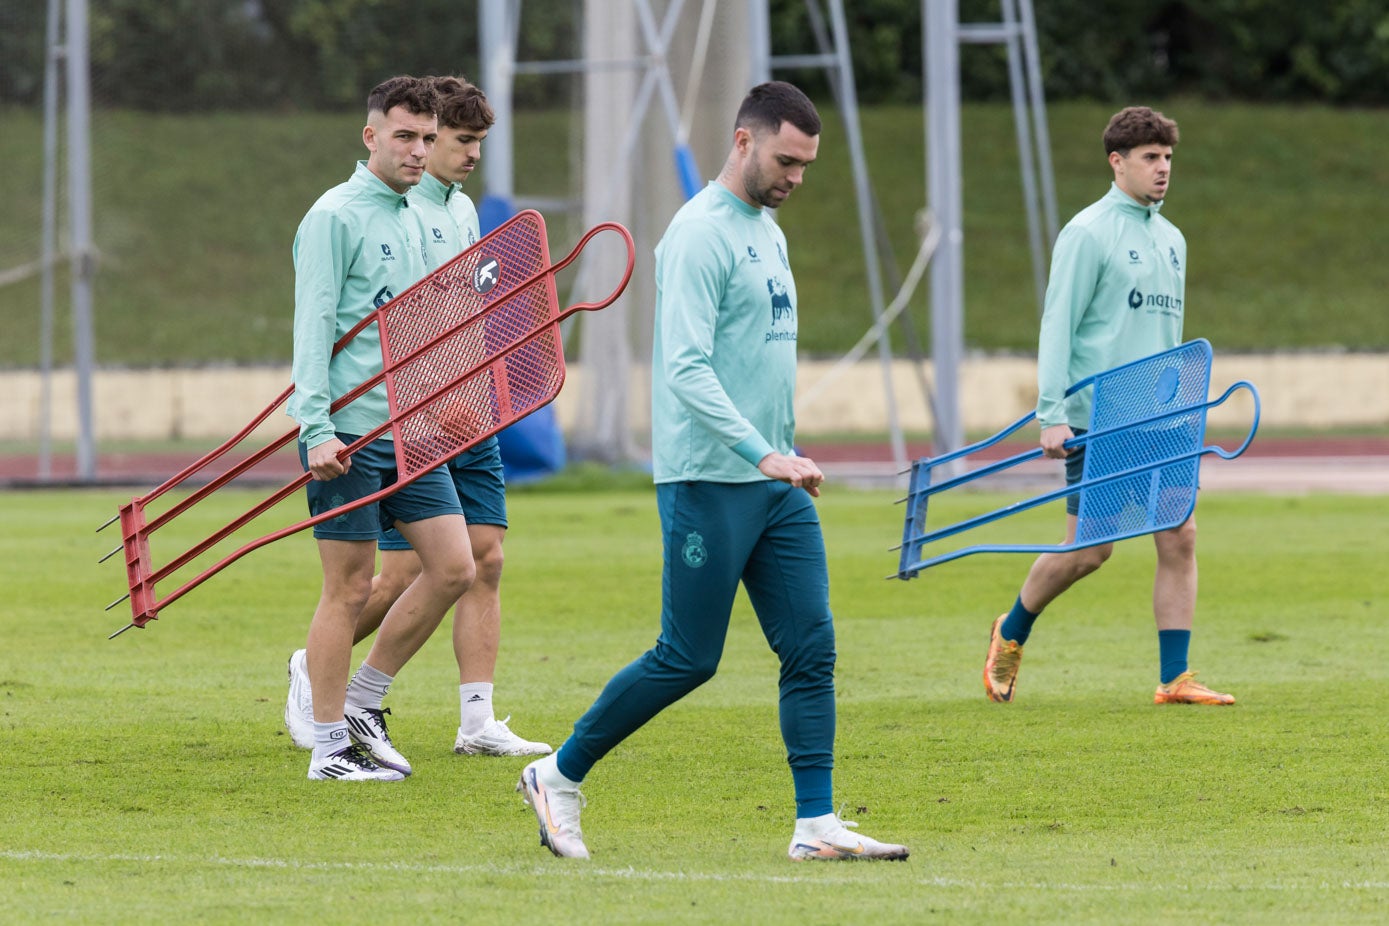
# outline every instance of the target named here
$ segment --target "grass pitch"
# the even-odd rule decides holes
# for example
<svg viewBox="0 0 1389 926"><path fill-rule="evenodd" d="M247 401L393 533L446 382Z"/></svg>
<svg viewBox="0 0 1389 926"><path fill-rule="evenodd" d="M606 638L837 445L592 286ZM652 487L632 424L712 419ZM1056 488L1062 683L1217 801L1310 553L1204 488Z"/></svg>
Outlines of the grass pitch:
<svg viewBox="0 0 1389 926"><path fill-rule="evenodd" d="M119 564L93 565L116 539L90 532L124 500L115 491L0 494L6 598L0 684L7 738L0 845L5 918L15 922L302 922L333 915L387 922L747 922L1383 923L1389 916L1385 715L1389 715L1383 618L1388 602L1389 498L1206 495L1200 506L1202 590L1192 661L1205 680L1240 697L1235 708L1153 707L1157 654L1149 607L1151 543L1125 542L1110 563L1047 611L1029 644L1015 704L988 703L979 680L989 620L1010 603L1029 560L1019 556L972 556L905 583L887 581L900 512L887 494L832 490L822 500L840 645L837 797L866 833L912 846L907 863L795 865L784 858L794 806L775 719L775 662L741 598L720 675L615 750L586 783L589 864L555 859L538 846L533 819L512 789L523 760L456 757L450 752L457 720L456 674L446 634L430 642L398 681L390 697L393 735L417 771L397 785L314 783L281 726L287 653L301 644L319 586L313 543L302 534L257 552L171 607L149 628L106 641L129 612L99 608L125 590ZM626 490L513 492L497 707L523 735L558 744L610 675L655 640L661 558L653 492ZM253 499L229 490L215 502L228 517Z"/></svg>

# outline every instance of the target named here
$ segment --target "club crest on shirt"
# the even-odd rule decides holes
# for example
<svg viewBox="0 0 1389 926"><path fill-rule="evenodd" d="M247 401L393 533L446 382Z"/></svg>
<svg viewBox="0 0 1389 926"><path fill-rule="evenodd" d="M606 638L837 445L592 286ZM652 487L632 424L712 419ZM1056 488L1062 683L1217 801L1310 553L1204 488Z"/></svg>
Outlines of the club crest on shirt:
<svg viewBox="0 0 1389 926"><path fill-rule="evenodd" d="M686 538L682 550L682 558L686 565L695 569L702 567L707 562L708 554L703 542L702 536L697 532L690 532Z"/></svg>

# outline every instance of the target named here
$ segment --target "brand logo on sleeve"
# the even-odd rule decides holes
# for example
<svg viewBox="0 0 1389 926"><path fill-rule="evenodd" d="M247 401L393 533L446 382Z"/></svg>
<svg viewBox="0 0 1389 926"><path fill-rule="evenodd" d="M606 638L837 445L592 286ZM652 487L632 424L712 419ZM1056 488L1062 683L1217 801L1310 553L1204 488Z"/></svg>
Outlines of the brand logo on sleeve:
<svg viewBox="0 0 1389 926"><path fill-rule="evenodd" d="M389 287L382 287L373 298L373 307L380 308L389 302L395 297Z"/></svg>
<svg viewBox="0 0 1389 926"><path fill-rule="evenodd" d="M1172 265L1176 271L1181 272L1182 268L1176 251L1174 247L1169 247L1169 254Z"/></svg>

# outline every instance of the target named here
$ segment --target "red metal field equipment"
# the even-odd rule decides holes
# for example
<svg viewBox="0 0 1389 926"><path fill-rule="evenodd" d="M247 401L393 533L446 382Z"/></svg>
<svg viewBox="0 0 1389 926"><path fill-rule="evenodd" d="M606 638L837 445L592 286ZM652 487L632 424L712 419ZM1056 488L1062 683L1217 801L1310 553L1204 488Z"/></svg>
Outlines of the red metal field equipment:
<svg viewBox="0 0 1389 926"><path fill-rule="evenodd" d="M384 382L390 410L389 421L342 450L343 458L388 433L394 441L399 479L393 486L247 542L161 597L155 586L309 483L311 474L305 473L156 568L151 555L151 534L298 438L297 427L204 483L148 521L145 506L197 476L251 434L293 395L292 385L231 438L148 493L133 499L99 530L119 520L123 543L101 560L124 551L128 593L107 606L107 611L129 597L133 620L111 636L158 618L159 611L252 550L354 509L376 502L555 399L564 383L565 370L559 322L576 311L604 309L624 291L633 270L636 251L629 231L617 223L602 223L589 230L563 260L551 266L543 217L527 209L366 317L335 345L335 352L354 336L379 337L384 370L332 403L335 412ZM554 275L574 261L595 236L607 230L620 235L628 252L622 279L604 300L559 308Z"/></svg>

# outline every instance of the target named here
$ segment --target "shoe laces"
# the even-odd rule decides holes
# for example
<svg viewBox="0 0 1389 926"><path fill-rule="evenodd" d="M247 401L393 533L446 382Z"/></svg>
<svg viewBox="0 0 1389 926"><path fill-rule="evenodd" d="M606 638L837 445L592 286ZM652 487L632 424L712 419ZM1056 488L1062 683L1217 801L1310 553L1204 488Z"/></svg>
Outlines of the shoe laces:
<svg viewBox="0 0 1389 926"><path fill-rule="evenodd" d="M369 750L363 745L359 743L353 743L332 755L331 757L364 770L374 770L379 767L373 759Z"/></svg>
<svg viewBox="0 0 1389 926"><path fill-rule="evenodd" d="M380 738L389 742L390 739L387 730L384 716L391 713L389 708L376 709L370 708L360 708L361 712L367 715L375 729L378 731Z"/></svg>

